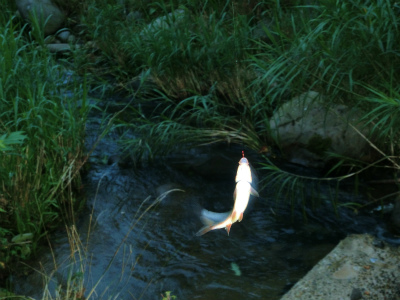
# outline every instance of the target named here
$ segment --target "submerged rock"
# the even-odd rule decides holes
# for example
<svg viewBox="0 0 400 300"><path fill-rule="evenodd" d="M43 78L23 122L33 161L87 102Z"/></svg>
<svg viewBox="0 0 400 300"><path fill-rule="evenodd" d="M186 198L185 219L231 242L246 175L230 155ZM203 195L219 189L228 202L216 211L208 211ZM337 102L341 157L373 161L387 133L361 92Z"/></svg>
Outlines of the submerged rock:
<svg viewBox="0 0 400 300"><path fill-rule="evenodd" d="M385 247L377 247L373 236L365 234L366 235L352 235L343 240L302 279L287 293L280 300L305 299L311 300L364 299L399 299L400 295L400 248L390 246L385 244Z"/></svg>

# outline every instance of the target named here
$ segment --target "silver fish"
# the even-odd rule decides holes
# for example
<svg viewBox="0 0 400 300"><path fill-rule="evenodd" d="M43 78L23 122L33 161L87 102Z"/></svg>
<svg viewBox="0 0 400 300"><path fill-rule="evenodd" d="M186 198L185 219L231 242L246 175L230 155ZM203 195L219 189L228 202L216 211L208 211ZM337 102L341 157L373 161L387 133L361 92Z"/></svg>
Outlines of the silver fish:
<svg viewBox="0 0 400 300"><path fill-rule="evenodd" d="M247 159L243 156L240 160L235 180L237 182L234 194L234 206L232 211L223 213L217 213L202 209L201 214L201 220L205 226L198 231L195 235L200 236L212 230L217 229L225 228L229 236L229 234L232 224L243 219L243 213L247 207L250 196L250 194L254 195L258 197L258 192L254 190L251 185L252 181L252 177L250 165Z"/></svg>
<svg viewBox="0 0 400 300"><path fill-rule="evenodd" d="M251 172L250 165L247 159L243 156L239 162L239 166L237 171L236 180L237 184L234 193L234 207L232 211L232 215L231 218L232 224L238 221L240 222L243 218L243 214L247 207L250 195L259 196L258 192L251 186L252 180L252 176Z"/></svg>

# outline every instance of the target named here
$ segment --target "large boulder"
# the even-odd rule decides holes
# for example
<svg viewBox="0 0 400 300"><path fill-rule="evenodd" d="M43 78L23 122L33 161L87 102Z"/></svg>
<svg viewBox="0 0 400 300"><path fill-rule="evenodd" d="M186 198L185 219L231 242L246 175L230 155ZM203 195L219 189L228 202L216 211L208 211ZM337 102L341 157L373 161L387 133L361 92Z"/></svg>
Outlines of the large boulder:
<svg viewBox="0 0 400 300"><path fill-rule="evenodd" d="M16 0L16 3L18 10L23 18L28 21L30 21L33 14L36 14L40 22L45 22L44 31L45 36L52 34L59 30L66 19L66 15L64 11L63 11L50 0Z"/></svg>
<svg viewBox="0 0 400 300"><path fill-rule="evenodd" d="M362 127L359 122L360 116L359 112L344 105L338 104L327 106L321 95L316 92L310 91L294 98L282 105L274 114L270 120L270 127L272 135L283 152L291 162L311 167L323 167L325 163L329 160L329 152L353 158L360 158L366 155L370 150L369 144L365 138L360 134L367 135L367 129Z"/></svg>

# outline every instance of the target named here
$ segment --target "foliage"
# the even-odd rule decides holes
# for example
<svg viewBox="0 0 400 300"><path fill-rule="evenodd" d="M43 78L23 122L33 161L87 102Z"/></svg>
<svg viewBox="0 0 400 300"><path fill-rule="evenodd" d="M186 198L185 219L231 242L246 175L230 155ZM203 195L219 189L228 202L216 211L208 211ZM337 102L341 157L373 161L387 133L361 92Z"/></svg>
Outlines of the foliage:
<svg viewBox="0 0 400 300"><path fill-rule="evenodd" d="M166 291L164 295L163 293L162 296L161 294L162 300L170 300L178 298L174 295L173 296L171 291Z"/></svg>
<svg viewBox="0 0 400 300"><path fill-rule="evenodd" d="M399 80L398 66L400 54L396 42L399 38L399 5L388 1L356 1L347 2L333 1L315 2L309 1L306 6L300 1L286 5L273 5L267 1L259 2L246 16L235 1L225 1L217 10L215 1L195 6L189 1L169 2L159 1L155 10L148 7L141 7L148 12L145 19L127 29L125 22L119 22L120 33L115 34L118 53L106 50L112 57L119 57L123 63L119 66L139 72L146 69L157 89L148 102L132 109L132 114L124 119L121 124L135 133L135 138L125 139L125 146L138 158L150 158L177 150L220 141L238 143L259 152L272 148L275 142L270 132L269 119L275 110L290 97L309 91L317 91L326 96L327 101L357 107L364 112L360 120L370 131L370 135L363 136L379 155L368 162L341 157L334 153L330 154L335 163L327 173L332 175L344 166L362 171L388 163L385 167L397 168L397 163L391 157L398 156L398 88L394 83ZM183 16L168 17L168 25L155 31L144 31L152 22L149 12L165 15L178 8L184 9ZM292 184L315 180L310 178L300 178L277 167L272 160L266 160L271 176ZM261 22L263 34L259 38L254 34ZM149 106L157 107L153 112L143 108ZM340 183L344 177L340 175L335 179ZM360 172L350 172L354 177ZM326 151L326 147L321 147L321 151Z"/></svg>
<svg viewBox="0 0 400 300"><path fill-rule="evenodd" d="M123 145L138 161L201 145L219 142L237 143L261 153L276 146L269 127L269 119L276 109L291 97L309 91L319 91L329 101L359 108L364 112L361 120L371 132L365 138L377 154L373 161L366 162L330 154L334 161L324 178L317 175L305 176L280 168L273 156L262 156L263 186L275 189L276 193L289 199L291 205L316 206L321 184L326 183L332 191L331 205L335 210L341 205L356 207L355 203L339 204L337 186L347 178L354 177L357 189L359 175L366 170L381 167L398 170L400 92L397 83L399 79L400 52L398 47L400 7L397 2L384 0L370 1L353 0L349 1L271 1L222 1L164 0L154 1L112 0L64 1L56 0L57 4L70 15L69 24L80 23L73 29L80 40L88 44L72 53L69 61L63 61L84 76L83 84L65 79L65 69L45 50L41 25L34 20L29 30L11 16L16 6L9 0L0 14L0 199L0 273L14 257L27 257L47 231L58 226L60 219L68 223L81 202L76 197L81 185L79 173L85 161L83 145L85 123L89 108L86 98L86 72L91 71L100 89L108 89L110 77L115 81L114 90L123 90L134 98L134 104L122 113L117 127L124 132ZM83 298L82 272L80 268L71 272L65 298ZM9 242L16 234L32 234L34 238L21 242ZM333 177L344 165L349 172L344 175ZM319 149L324 152L332 141L325 140ZM164 298L175 298L167 292Z"/></svg>
<svg viewBox="0 0 400 300"><path fill-rule="evenodd" d="M81 184L79 172L84 162L84 154L83 143L85 122L89 107L86 101L86 89L83 84L66 80L66 69L55 62L48 52L24 34L24 27L20 28L18 21L6 10L1 14L0 33L0 100L0 236L2 244L0 251L0 264L7 266L13 257L27 258L36 248L40 239L47 231L59 227L61 219L68 223L75 210L82 205L76 196ZM28 241L10 242L10 238L19 234L34 234ZM66 91L71 91L72 96Z"/></svg>
<svg viewBox="0 0 400 300"><path fill-rule="evenodd" d="M0 151L9 151L13 149L12 146L12 145L17 144L22 144L24 139L27 137L23 134L23 131L18 131L16 132L12 132L9 134L4 134L1 136L0 137Z"/></svg>

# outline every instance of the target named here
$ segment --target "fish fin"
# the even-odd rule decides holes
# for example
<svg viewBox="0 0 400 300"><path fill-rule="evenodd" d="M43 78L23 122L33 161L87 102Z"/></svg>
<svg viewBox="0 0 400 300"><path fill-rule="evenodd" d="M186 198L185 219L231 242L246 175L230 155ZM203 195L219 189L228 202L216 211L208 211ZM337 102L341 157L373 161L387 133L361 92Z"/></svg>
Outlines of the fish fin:
<svg viewBox="0 0 400 300"><path fill-rule="evenodd" d="M243 213L241 213L238 220L240 221L238 222L241 222L243 218Z"/></svg>
<svg viewBox="0 0 400 300"><path fill-rule="evenodd" d="M251 195L258 197L259 197L259 195L257 191L252 187L250 187L250 191Z"/></svg>
<svg viewBox="0 0 400 300"><path fill-rule="evenodd" d="M229 237L229 234L232 224L227 224L225 228L228 234Z"/></svg>
<svg viewBox="0 0 400 300"><path fill-rule="evenodd" d="M211 226L215 224L216 223L212 220L204 216L200 216L200 219L203 224L203 225L207 226Z"/></svg>
<svg viewBox="0 0 400 300"><path fill-rule="evenodd" d="M237 192L237 188L236 186L233 194L233 199L237 198L236 197Z"/></svg>
<svg viewBox="0 0 400 300"><path fill-rule="evenodd" d="M196 234L196 236L201 236L205 234L211 230L212 230L212 226L205 226L199 230Z"/></svg>
<svg viewBox="0 0 400 300"><path fill-rule="evenodd" d="M231 221L236 222L236 215L237 215L236 211L233 211L231 217Z"/></svg>

